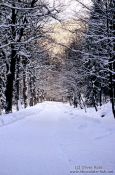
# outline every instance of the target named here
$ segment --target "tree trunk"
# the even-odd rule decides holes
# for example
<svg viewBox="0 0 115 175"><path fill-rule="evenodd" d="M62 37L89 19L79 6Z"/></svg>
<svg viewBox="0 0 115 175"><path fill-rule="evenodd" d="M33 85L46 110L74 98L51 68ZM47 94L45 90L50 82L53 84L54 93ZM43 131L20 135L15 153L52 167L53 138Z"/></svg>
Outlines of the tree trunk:
<svg viewBox="0 0 115 175"><path fill-rule="evenodd" d="M111 42L111 46L110 51L111 49L110 56L110 61L109 65L110 73L110 97L112 105L112 109L114 117L115 119L115 52L114 54L115 50L115 39L112 39ZM112 16L111 14L111 19L109 24L110 28L110 37L114 38L115 36L115 4L114 0L111 0L110 3L111 12Z"/></svg>
<svg viewBox="0 0 115 175"><path fill-rule="evenodd" d="M12 112L12 107L13 91L13 85L15 77L15 73L16 61L16 50L15 45L11 44L11 56L10 67L10 71L7 75L6 86L5 97L6 95L6 101L5 112L7 113ZM12 39L14 42L16 35L16 31L15 27L16 21L16 12L14 8L12 8L12 19L11 23L12 25L11 29ZM13 2L12 6L15 7L15 3Z"/></svg>
<svg viewBox="0 0 115 175"><path fill-rule="evenodd" d="M102 105L102 88L100 86L99 97L99 103L101 107Z"/></svg>
<svg viewBox="0 0 115 175"><path fill-rule="evenodd" d="M16 90L15 94L16 92L15 96L16 100L16 107L18 112L19 110L19 104L18 106L19 102L19 66L20 62L19 59L21 58L17 57L17 58L16 62L17 60L16 64L16 78L15 82L16 80L15 86Z"/></svg>
<svg viewBox="0 0 115 175"><path fill-rule="evenodd" d="M23 94L24 104L24 108L28 107L27 106L27 91L26 78L26 74L25 67L24 65L23 78Z"/></svg>
<svg viewBox="0 0 115 175"><path fill-rule="evenodd" d="M11 57L10 70L10 74L9 72L7 76L6 87L5 95L6 97L6 103L5 112L7 113L12 112L12 106L13 92L13 85L15 77L15 73L16 59L16 50L15 50L13 45L11 46L12 50L11 53L12 51Z"/></svg>
<svg viewBox="0 0 115 175"><path fill-rule="evenodd" d="M115 23L114 25L115 18L115 4L114 0L110 0L110 1L106 3L106 7L107 19L107 29L108 41L108 45L109 61L109 87L110 95L110 99L112 106L112 111L115 119L115 53L114 55L115 47L115 39L113 39L112 38L114 38L115 34ZM111 14L110 12L111 10ZM110 39L111 37L111 40Z"/></svg>

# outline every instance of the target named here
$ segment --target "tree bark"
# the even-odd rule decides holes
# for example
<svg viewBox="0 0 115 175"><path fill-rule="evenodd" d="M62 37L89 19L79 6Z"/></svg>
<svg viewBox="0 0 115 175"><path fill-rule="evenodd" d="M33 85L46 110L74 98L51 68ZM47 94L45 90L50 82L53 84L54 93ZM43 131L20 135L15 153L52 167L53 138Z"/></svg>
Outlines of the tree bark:
<svg viewBox="0 0 115 175"><path fill-rule="evenodd" d="M26 108L28 104L27 103L27 88L26 75L26 60L24 58L23 63L24 68L23 73L23 96L24 104L24 108Z"/></svg>
<svg viewBox="0 0 115 175"><path fill-rule="evenodd" d="M6 98L6 102L5 111L7 113L12 112L12 107L13 91L13 85L15 77L15 73L16 61L16 53L17 55L16 51L15 46L14 44L11 44L11 56L10 67L10 71L7 75L6 88L5 94ZM11 28L12 39L15 40L16 34L15 23L16 25L16 13L15 9L12 8L12 19L11 24L13 24ZM12 6L15 7L15 5L13 2Z"/></svg>
<svg viewBox="0 0 115 175"><path fill-rule="evenodd" d="M16 106L18 112L19 110L19 105L18 107L19 101L19 92L20 94L19 85L19 68L20 60L19 59L21 58L17 57L16 64L16 78L15 82L16 80L15 84L16 92L15 90L16 95L15 93L16 102Z"/></svg>
<svg viewBox="0 0 115 175"><path fill-rule="evenodd" d="M13 92L13 85L15 77L15 73L16 59L16 49L15 51L13 44L11 47L12 50L11 53L12 51L11 56L10 70L10 74L9 72L7 76L6 89L5 93L6 99L6 103L5 112L7 113L12 112L12 106Z"/></svg>

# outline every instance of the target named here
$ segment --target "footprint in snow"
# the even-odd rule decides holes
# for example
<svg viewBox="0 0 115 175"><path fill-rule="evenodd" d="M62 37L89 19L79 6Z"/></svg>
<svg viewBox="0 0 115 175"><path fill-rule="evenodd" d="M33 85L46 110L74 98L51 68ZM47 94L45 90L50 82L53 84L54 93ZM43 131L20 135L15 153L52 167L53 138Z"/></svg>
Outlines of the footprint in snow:
<svg viewBox="0 0 115 175"><path fill-rule="evenodd" d="M104 138L112 134L110 133L112 132L109 132L105 134L97 137L95 137L95 140L103 139Z"/></svg>
<svg viewBox="0 0 115 175"><path fill-rule="evenodd" d="M87 127L87 125L85 124L83 124L79 126L78 129L82 129Z"/></svg>

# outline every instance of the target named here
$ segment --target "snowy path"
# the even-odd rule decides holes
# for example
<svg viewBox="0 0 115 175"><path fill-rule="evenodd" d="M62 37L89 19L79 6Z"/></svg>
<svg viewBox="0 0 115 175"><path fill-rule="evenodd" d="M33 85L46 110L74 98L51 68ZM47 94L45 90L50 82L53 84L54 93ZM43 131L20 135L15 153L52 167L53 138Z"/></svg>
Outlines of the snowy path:
<svg viewBox="0 0 115 175"><path fill-rule="evenodd" d="M104 121L100 118L92 117L87 117L84 112L77 111L71 107L66 104L47 102L22 111L17 113L11 114L13 118L16 117L20 119L16 122L0 127L0 175L68 175L73 174L82 175L94 175L94 174L98 175L104 174L100 171L106 171L106 175L115 175L115 158L114 154L115 142L115 124L110 121ZM90 165L90 170L89 174L85 172L85 173L71 172L78 166L80 166L80 169L85 171L87 170ZM91 173L91 171L98 170L98 173ZM101 166L100 169L94 168L94 166ZM114 171L113 173L107 171Z"/></svg>

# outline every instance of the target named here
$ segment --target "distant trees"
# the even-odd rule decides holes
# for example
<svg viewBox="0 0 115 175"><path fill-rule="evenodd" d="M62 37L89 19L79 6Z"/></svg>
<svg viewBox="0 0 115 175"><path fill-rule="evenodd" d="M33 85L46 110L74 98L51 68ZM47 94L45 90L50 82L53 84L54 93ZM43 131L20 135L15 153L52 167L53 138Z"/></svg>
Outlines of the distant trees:
<svg viewBox="0 0 115 175"><path fill-rule="evenodd" d="M81 24L81 21L79 24L79 30L76 30L75 33L75 37L72 43L69 47L69 50L68 47L65 51L66 58L65 60L64 73L65 77L64 82L64 86L67 90L68 98L71 104L72 101L77 101L77 102L81 108L84 106L83 99L82 100L82 95L84 90L83 83L83 74L81 73L83 60L82 59L82 53L81 55L82 47L83 34L85 31L85 26Z"/></svg>

